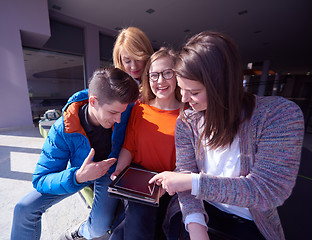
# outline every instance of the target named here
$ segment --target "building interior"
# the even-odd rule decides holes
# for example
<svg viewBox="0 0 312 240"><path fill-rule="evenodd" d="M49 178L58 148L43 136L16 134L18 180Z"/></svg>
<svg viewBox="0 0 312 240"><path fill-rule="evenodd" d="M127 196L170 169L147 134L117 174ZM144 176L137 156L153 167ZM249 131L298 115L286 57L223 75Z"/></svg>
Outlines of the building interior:
<svg viewBox="0 0 312 240"><path fill-rule="evenodd" d="M87 87L88 79L96 68L112 64L112 50L116 36L123 27L134 26L139 27L147 34L155 50L166 44L179 49L187 39L204 30L220 31L230 36L238 46L244 65L244 74L243 84L246 91L262 96L281 96L297 103L304 114L305 126L305 144L302 150L302 159L296 186L291 196L279 210L287 239L307 239L310 235L308 231L311 221L311 214L312 160L312 24L311 0L294 1L270 0L255 1L241 0L234 1L224 0L169 0L165 1L123 0L110 1L96 0L89 1L81 0L8 0L0 2L0 27L2 34L0 41L0 65L2 86L0 91L1 107L0 130L31 125L37 126L47 110L54 109L61 110L70 96L74 93Z"/></svg>

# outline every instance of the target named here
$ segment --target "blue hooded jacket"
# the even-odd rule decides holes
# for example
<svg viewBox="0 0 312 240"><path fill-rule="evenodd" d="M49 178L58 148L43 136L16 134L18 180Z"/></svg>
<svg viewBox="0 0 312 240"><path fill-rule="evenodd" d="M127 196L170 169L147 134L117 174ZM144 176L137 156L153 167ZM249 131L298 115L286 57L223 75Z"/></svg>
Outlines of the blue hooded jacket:
<svg viewBox="0 0 312 240"><path fill-rule="evenodd" d="M69 99L62 111L63 113L61 117L53 124L49 132L46 140L43 146L42 151L34 172L32 182L34 187L38 192L58 195L72 193L76 192L87 186L92 182L77 183L75 177L75 172L80 168L91 149L89 140L85 132L80 123L79 116L78 117L79 108L88 102L88 89L86 89L76 93L71 97ZM133 104L129 104L125 112L121 113L121 120L119 124L115 123L114 126L112 136L112 149L109 158L117 158L124 140L125 131ZM111 174L115 169L116 163L108 170Z"/></svg>

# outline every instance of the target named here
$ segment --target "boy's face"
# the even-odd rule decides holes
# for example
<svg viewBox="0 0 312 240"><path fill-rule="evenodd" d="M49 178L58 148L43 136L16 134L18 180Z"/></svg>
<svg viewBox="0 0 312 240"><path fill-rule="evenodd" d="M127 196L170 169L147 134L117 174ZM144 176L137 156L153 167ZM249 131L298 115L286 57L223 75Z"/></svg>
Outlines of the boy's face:
<svg viewBox="0 0 312 240"><path fill-rule="evenodd" d="M102 127L107 129L112 127L113 126L115 122L119 123L121 118L121 113L125 111L127 107L128 104L124 104L119 102L120 101L115 101L109 104L104 104L102 105L98 104L98 102L96 98L94 103L90 102L91 113L89 114L90 120L92 124L97 126L101 125Z"/></svg>

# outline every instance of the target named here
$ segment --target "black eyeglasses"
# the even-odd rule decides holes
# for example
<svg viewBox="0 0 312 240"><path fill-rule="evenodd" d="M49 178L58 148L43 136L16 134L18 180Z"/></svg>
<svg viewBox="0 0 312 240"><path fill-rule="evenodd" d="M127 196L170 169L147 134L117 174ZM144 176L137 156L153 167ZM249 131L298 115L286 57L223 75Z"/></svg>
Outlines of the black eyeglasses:
<svg viewBox="0 0 312 240"><path fill-rule="evenodd" d="M159 77L160 73L161 74L163 78L167 80L171 79L174 75L174 71L171 69L167 69L161 72L152 72L147 74L148 77L150 81L154 82L158 81Z"/></svg>

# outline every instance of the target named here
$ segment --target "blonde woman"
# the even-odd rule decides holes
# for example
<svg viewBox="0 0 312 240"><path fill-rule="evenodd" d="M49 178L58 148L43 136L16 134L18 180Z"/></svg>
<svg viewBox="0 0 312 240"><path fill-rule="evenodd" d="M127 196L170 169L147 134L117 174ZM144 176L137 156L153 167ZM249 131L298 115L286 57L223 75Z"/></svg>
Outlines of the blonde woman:
<svg viewBox="0 0 312 240"><path fill-rule="evenodd" d="M150 41L144 32L140 29L136 27L129 27L122 30L119 34L115 42L113 53L113 60L115 67L119 68L123 70L129 74L141 84L141 79L146 63L149 58L154 52Z"/></svg>

